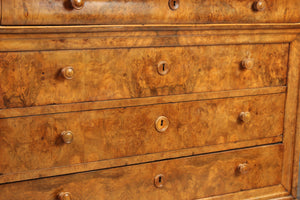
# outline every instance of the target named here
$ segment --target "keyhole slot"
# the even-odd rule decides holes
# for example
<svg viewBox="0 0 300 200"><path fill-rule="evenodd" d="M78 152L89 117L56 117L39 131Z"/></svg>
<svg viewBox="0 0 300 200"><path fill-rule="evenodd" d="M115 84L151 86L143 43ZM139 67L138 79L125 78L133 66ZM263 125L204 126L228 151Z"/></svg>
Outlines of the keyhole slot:
<svg viewBox="0 0 300 200"><path fill-rule="evenodd" d="M158 188L162 188L164 185L165 180L164 175L161 174L157 175L154 179L154 185Z"/></svg>
<svg viewBox="0 0 300 200"><path fill-rule="evenodd" d="M169 6L171 10L177 10L179 7L179 0L169 0Z"/></svg>
<svg viewBox="0 0 300 200"><path fill-rule="evenodd" d="M159 116L155 122L155 127L158 132L164 132L168 129L169 125L170 122L169 122L168 118L164 116L160 116L160 118Z"/></svg>
<svg viewBox="0 0 300 200"><path fill-rule="evenodd" d="M157 68L158 72L160 75L164 75L168 74L169 70L169 66L167 62L165 61L161 61L160 63L159 61Z"/></svg>

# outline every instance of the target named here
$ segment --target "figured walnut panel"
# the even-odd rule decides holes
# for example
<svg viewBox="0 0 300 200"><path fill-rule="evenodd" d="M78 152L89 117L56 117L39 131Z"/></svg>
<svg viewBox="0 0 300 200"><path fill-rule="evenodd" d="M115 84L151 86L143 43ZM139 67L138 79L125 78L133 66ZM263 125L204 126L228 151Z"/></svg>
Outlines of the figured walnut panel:
<svg viewBox="0 0 300 200"><path fill-rule="evenodd" d="M255 88L286 85L288 54L288 44L268 44L266 45L237 45L215 46L183 47L151 48L139 48L117 49L56 51L0 53L0 108L25 107L43 105L92 101L170 95L251 88ZM61 70L72 67L72 76L70 80L62 76ZM251 59L253 65L251 69L243 69L242 62L246 59ZM165 61L168 72L164 74L159 73L159 65Z"/></svg>
<svg viewBox="0 0 300 200"><path fill-rule="evenodd" d="M116 1L106 0L81 0L85 2L82 8L78 10L73 8L70 0L57 0L53 1L45 0L4 0L2 3L3 8L2 12L2 24L7 25L40 25L38 24L55 25L84 24L180 24L217 23L275 23L300 22L300 2L297 0L258 0L265 3L262 9L256 9L255 4L256 0L180 0L178 9L174 10L170 9L169 4L169 0L138 0L130 1L120 0Z"/></svg>
<svg viewBox="0 0 300 200"><path fill-rule="evenodd" d="M0 119L0 173L3 175L31 170L54 167L64 166L81 163L162 152L211 145L222 144L281 136L283 132L283 124L285 100L285 94L275 94L250 97L231 98L168 104L90 111L37 116ZM168 128L162 132L157 131L156 126L157 119L161 116L166 116L169 122ZM62 131L72 131L72 144L65 144L61 135ZM248 122L242 122L240 118L240 112L250 112L252 119Z"/></svg>
<svg viewBox="0 0 300 200"><path fill-rule="evenodd" d="M280 184L281 178L283 145L273 145L249 149L239 150L178 159L124 167L78 174L21 182L0 185L1 196L0 200L15 199L19 199L34 200L38 199L49 200L55 200L60 193L64 192L69 192L74 200L99 200L103 199L117 200L121 199L140 200L154 199L159 200L188 200L216 195L218 195ZM242 163L247 163L249 170L246 174L240 173L236 168ZM155 186L155 177L160 174L163 175L163 185L159 188Z"/></svg>

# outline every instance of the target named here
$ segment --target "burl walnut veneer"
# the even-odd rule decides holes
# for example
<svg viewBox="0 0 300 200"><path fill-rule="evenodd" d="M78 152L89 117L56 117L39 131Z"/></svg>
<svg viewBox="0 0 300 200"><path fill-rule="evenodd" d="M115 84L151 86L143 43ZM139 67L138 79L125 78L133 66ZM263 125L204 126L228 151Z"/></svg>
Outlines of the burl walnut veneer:
<svg viewBox="0 0 300 200"><path fill-rule="evenodd" d="M300 62L300 0L1 0L0 51L0 200L217 200L266 199L287 200L296 198L300 144L300 96L299 92Z"/></svg>

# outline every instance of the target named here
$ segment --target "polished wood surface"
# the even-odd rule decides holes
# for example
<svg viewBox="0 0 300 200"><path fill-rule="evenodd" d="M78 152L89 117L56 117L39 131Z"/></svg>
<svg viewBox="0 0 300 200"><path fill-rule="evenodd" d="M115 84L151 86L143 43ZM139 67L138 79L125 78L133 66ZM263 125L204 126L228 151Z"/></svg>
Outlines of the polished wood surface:
<svg viewBox="0 0 300 200"><path fill-rule="evenodd" d="M295 144L294 159L293 168L292 187L292 195L298 198L300 197L299 176L298 178L299 168L300 148L296 148L299 147L300 147L300 82L299 80L298 93L298 103L297 116L296 129L295 140L294 138ZM297 45L295 49L293 50L297 52L295 55L296 57L292 57L295 59L298 55L299 58L300 54L300 49L296 50L297 49ZM298 48L300 47L300 43L298 39ZM298 61L298 65L300 66L300 61ZM299 71L299 78L300 76L300 69Z"/></svg>
<svg viewBox="0 0 300 200"><path fill-rule="evenodd" d="M294 155L300 147L295 145L296 139L296 127L298 126L297 121L297 114L298 100L299 88L300 58L299 60L300 53L299 48L300 50L300 38L299 36L290 44L289 63L289 71L288 75L289 85L287 92L286 101L285 120L284 125L285 132L284 133L284 139L283 141L285 146L285 150L283 160L284 166L283 164L282 183L286 189L290 192L292 191L292 183L294 178L298 176L298 172L293 172L293 165L294 161L293 157L298 155Z"/></svg>
<svg viewBox="0 0 300 200"><path fill-rule="evenodd" d="M103 100L133 98L180 94L186 94L203 92L265 87L286 85L288 54L288 44L270 44L268 45L238 45L158 48L141 48L106 50L66 51L22 52L0 53L0 72L1 76L0 83L0 91L2 95L0 99L0 108L28 107L42 105L81 102ZM244 70L241 66L244 59L249 58L254 59L252 69ZM165 72L159 72L160 68ZM166 62L163 66L162 62Z"/></svg>
<svg viewBox="0 0 300 200"><path fill-rule="evenodd" d="M141 156L133 156L99 161L86 163L68 165L64 166L48 168L39 169L14 173L5 174L1 175L0 183L9 183L26 180L39 178L44 177L48 177L60 175L70 174L87 171L92 171L102 169L114 168L119 167L144 163L147 163L160 160L173 159L190 156L202 154L206 154L215 152L219 152L228 150L245 148L249 147L266 145L269 144L273 144L282 142L282 135L280 136L270 137L266 138L236 142L223 144L204 146L185 149L181 149L172 151L163 152L148 154Z"/></svg>
<svg viewBox="0 0 300 200"><path fill-rule="evenodd" d="M39 116L1 119L0 124L1 135L0 143L1 147L0 168L2 175L44 168L63 166L72 164L83 163L128 156L132 156L211 145L266 138L282 135L283 127L285 94L270 95L250 97L221 99L206 101L200 101L180 103L116 109ZM248 123L240 123L240 111L246 110L252 113L252 120ZM72 135L65 138L60 133L67 130L72 131ZM158 131L155 125L163 120L165 124ZM161 114L168 117L169 125L165 117L160 118ZM265 102L270 102L266 106Z"/></svg>
<svg viewBox="0 0 300 200"><path fill-rule="evenodd" d="M212 0L208 1L204 0L175 0L170 1L168 0L136 0L132 2L123 0L118 1L102 0L58 0L54 1L42 0L2 0L2 25L38 25L43 24L50 25L95 24L163 24L167 23L176 24L218 23L277 23L300 22L300 2L296 0L258 0L242 0ZM77 2L81 10L75 9L72 2ZM85 5L82 7L83 1Z"/></svg>
<svg viewBox="0 0 300 200"><path fill-rule="evenodd" d="M205 198L201 198L201 200L237 200L246 199L265 200L282 200L282 198L288 198L284 200L290 200L294 199L292 197L288 195L288 193L282 185L278 185L274 186L266 187L263 188L251 190L241 191L239 192L222 195L209 197Z"/></svg>
<svg viewBox="0 0 300 200"><path fill-rule="evenodd" d="M186 46L206 46L252 44L274 44L289 43L296 39L297 35L300 31L300 24L295 24L288 26L281 25L275 26L264 26L256 24L252 26L248 25L232 26L234 25L214 26L207 25L205 26L193 25L195 26L174 25L166 27L162 25L158 26L115 26L89 26L85 28L82 26L63 27L54 26L36 27L30 26L17 29L15 26L7 26L0 28L0 32L10 34L0 34L0 51L4 52L17 51L43 51L48 50L55 51L59 50L108 49L122 48L163 47Z"/></svg>
<svg viewBox="0 0 300 200"><path fill-rule="evenodd" d="M214 195L218 195L280 184L281 178L283 145L272 145L260 147L191 157L144 164L77 174L15 183L0 185L1 194L0 199L5 200L9 197L12 199L25 199L29 200L44 199L55 200L61 192L69 192L74 200L84 199L85 200L116 199L156 199L185 200L194 199ZM247 162L251 168L247 174L241 174L237 173L238 164ZM164 182L163 186L159 188L155 186L155 177L159 174L163 174L164 178Z"/></svg>
<svg viewBox="0 0 300 200"><path fill-rule="evenodd" d="M39 106L19 108L0 109L0 119L24 116L30 116L50 114L57 113L61 113L83 111L97 110L102 109L112 108L129 107L138 106L159 104L164 103L171 103L192 101L212 99L227 98L233 97L265 95L270 94L284 93L288 90L286 86L281 86L277 87L271 87L248 89L236 90L232 90L216 92L208 92L189 94L175 95L161 96L142 98L123 99L117 100L98 101L67 104L63 104L43 106Z"/></svg>
<svg viewBox="0 0 300 200"><path fill-rule="evenodd" d="M264 200L293 200L297 195L300 144L300 103L300 0L120 0L0 0L0 200L87 200L110 199L235 200L249 199Z"/></svg>

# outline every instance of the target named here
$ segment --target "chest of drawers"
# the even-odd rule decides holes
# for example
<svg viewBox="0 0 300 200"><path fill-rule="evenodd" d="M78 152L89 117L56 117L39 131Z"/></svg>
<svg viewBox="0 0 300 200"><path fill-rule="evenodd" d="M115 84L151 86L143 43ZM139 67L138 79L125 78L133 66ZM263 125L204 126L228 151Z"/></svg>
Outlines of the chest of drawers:
<svg viewBox="0 0 300 200"><path fill-rule="evenodd" d="M284 200L296 198L300 144L300 96L299 92L300 60L300 1L295 0L78 0L1 0L0 55L0 200L194 200L271 199Z"/></svg>

